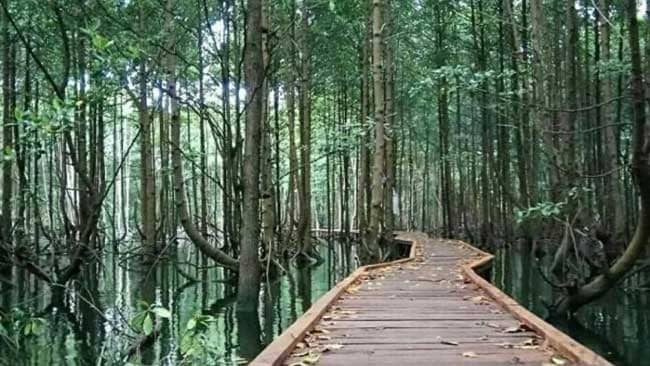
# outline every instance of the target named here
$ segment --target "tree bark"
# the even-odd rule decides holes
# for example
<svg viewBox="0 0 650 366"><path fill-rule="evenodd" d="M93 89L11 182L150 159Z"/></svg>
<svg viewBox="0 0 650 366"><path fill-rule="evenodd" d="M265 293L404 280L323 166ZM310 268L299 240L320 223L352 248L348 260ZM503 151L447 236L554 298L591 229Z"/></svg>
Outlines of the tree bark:
<svg viewBox="0 0 650 366"><path fill-rule="evenodd" d="M395 143L395 116L396 112L395 105L395 81L396 75L395 52L395 43L390 39L393 26L393 22L392 17L388 16L386 22L384 31L388 34L383 38L387 39L386 43L385 58L386 71L385 90L385 155L384 168L386 178L384 188L384 237L388 239L392 238L392 234L395 226L395 216L393 210L393 201L395 182L395 163L394 159ZM391 10L391 0L385 0L386 14L394 14Z"/></svg>
<svg viewBox="0 0 650 366"><path fill-rule="evenodd" d="M618 128L615 124L613 109L611 104L607 103L600 108L601 125L606 126L601 142L604 149L603 164L603 173L607 174L604 179L605 207L605 224L608 233L613 235L613 239L617 241L624 238L626 229L624 199L621 184L621 174L622 168L619 156L618 145L619 136ZM609 62L611 58L610 47L610 28L609 19L610 15L609 8L610 0L599 0L599 8L602 13L599 17L600 41L600 54L601 62ZM601 100L607 101L613 97L613 85L611 76L599 72L600 92Z"/></svg>
<svg viewBox="0 0 650 366"><path fill-rule="evenodd" d="M286 88L287 99L286 103L288 127L289 157L289 177L287 207L288 226L287 229L288 233L286 238L291 239L296 221L296 191L298 187L298 160L296 150L295 125L295 97L296 73L289 69ZM291 36L289 42L289 64L292 65L293 70L297 69L295 39L295 0L293 0L291 8Z"/></svg>
<svg viewBox="0 0 650 366"><path fill-rule="evenodd" d="M274 194L273 169L272 137L273 135L270 122L269 93L269 78L263 75L262 96L262 115L261 119L262 127L262 137L261 180L262 190L261 194L262 204L262 239L265 246L265 250L270 251L274 241L275 227L276 215L275 217ZM262 41L263 55L263 70L268 70L271 61L270 58L268 33L264 32ZM262 29L269 29L268 9L263 9Z"/></svg>
<svg viewBox="0 0 650 366"><path fill-rule="evenodd" d="M264 28L262 28L263 0L248 0L247 17L245 65L246 105L246 130L243 165L243 202L240 257L240 270L238 283L237 304L237 312L253 312L257 310L260 286L259 239L260 234L259 209L260 147L262 128L264 82L263 37Z"/></svg>
<svg viewBox="0 0 650 366"><path fill-rule="evenodd" d="M3 13L2 36L3 94L3 114L2 118L3 130L3 144L2 185L2 220L0 234L0 276L4 277L8 280L11 276L10 251L13 244L12 237L12 208L13 186L12 173L13 161L8 154L12 154L13 149L12 122L14 114L12 110L13 88L12 81L13 63L11 51L11 45L12 43L7 16ZM8 7L9 0L1 0L5 2L5 7Z"/></svg>
<svg viewBox="0 0 650 366"><path fill-rule="evenodd" d="M383 208L385 173L385 113L384 58L384 41L383 37L384 23L383 16L384 0L373 0L372 12L373 36L373 63L372 61L374 90L375 148L372 173L372 185L370 215L370 220L368 230L368 248L370 252L370 261L377 261L381 258L380 241L383 229L381 226L384 214Z"/></svg>
<svg viewBox="0 0 650 366"><path fill-rule="evenodd" d="M146 57L142 57L139 63L139 99L138 112L140 128L140 210L142 229L141 233L145 255L151 255L155 253L155 227L156 223L155 180L153 164L152 123L153 119L148 110L147 99L147 87L148 82L146 61ZM173 56L169 56L167 63L167 70L169 78L173 78L173 72L171 69L173 60L171 60ZM144 18L143 10L141 10L141 27L144 31ZM171 27L171 17L167 15L166 26L167 28ZM169 10L173 4L173 0L168 0L166 6ZM168 37L172 37L170 32ZM173 83L168 80L168 84Z"/></svg>
<svg viewBox="0 0 650 366"><path fill-rule="evenodd" d="M363 238L365 238L365 231L367 228L367 213L368 208L367 201L368 201L367 194L369 178L369 150L368 145L369 141L368 132L369 102L369 69L370 27L369 22L366 22L366 28L365 35L362 41L360 56L360 63L361 79L360 90L361 106L359 119L360 121L361 131L359 141L359 150L357 197L357 226L361 233Z"/></svg>
<svg viewBox="0 0 650 366"><path fill-rule="evenodd" d="M302 57L300 63L299 113L300 125L300 152L301 160L299 192L300 214L298 229L298 239L300 243L300 252L303 256L310 257L314 254L311 241L311 223L312 219L311 206L311 54L308 39L310 30L309 25L310 1L304 0L302 8L301 31L299 42Z"/></svg>

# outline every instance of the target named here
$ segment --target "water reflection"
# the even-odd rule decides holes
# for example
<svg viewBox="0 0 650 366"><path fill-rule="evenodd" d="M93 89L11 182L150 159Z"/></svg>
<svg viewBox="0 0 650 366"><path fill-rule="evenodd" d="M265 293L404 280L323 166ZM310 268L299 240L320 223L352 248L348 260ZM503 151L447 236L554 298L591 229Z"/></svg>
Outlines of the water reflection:
<svg viewBox="0 0 650 366"><path fill-rule="evenodd" d="M630 289L626 291L620 288L613 290L604 298L581 309L575 321L569 322L563 320L549 319L553 324L567 333L583 344L596 351L616 365L629 366L650 365L647 354L650 347L650 295L645 291L636 291L631 289L647 283L649 277L642 275L624 284ZM560 295L542 277L539 272L539 266L548 266L552 256L546 256L536 261L531 247L524 245L510 245L497 251L492 269L492 282L519 302L542 318L548 318L549 313L547 305L552 302L554 297Z"/></svg>
<svg viewBox="0 0 650 366"><path fill-rule="evenodd" d="M298 295L302 303L302 312L304 312L311 307L312 303L312 283L311 267L304 266L297 270L298 280Z"/></svg>
<svg viewBox="0 0 650 366"><path fill-rule="evenodd" d="M94 266L88 266L76 282L66 288L64 306L50 306L53 294L29 281L24 291L14 290L8 298L13 307L19 307L27 313L35 314L46 319L48 325L45 334L30 339L24 343L20 355L9 352L0 342L0 365L8 364L51 365L123 365L128 361L148 365L179 365L183 361L180 349L181 340L190 320L198 314L209 315L214 319L205 335L210 348L201 360L211 365L238 365L251 360L280 333L289 326L321 296L353 270L353 247L350 242L322 241L319 249L324 261L316 267L297 267L292 264L287 265L288 274L262 284L260 312L238 316L235 307L235 292L229 281L231 277L221 269L199 260L190 247L181 247L169 256L169 260L160 260L153 264L142 262L136 257L121 256L113 252L114 246L108 246L104 262ZM139 302L159 305L171 310L171 319L167 321L155 321L155 335L128 358L128 353L144 336L135 332L129 323L140 311Z"/></svg>
<svg viewBox="0 0 650 366"><path fill-rule="evenodd" d="M73 328L82 344L80 358L82 363L89 363L95 360L99 351L98 346L103 343L104 333L104 328L96 325L101 324L102 306L99 293L99 272L97 264L84 267L79 283L78 296L76 303L79 309L78 316L74 317L71 313L66 311L66 315L70 317L71 323L75 325Z"/></svg>
<svg viewBox="0 0 650 366"><path fill-rule="evenodd" d="M251 313L238 313L237 319L238 339L238 348L240 357L245 360L252 360L256 355L260 353L263 347L261 340L261 333L260 320L256 311Z"/></svg>

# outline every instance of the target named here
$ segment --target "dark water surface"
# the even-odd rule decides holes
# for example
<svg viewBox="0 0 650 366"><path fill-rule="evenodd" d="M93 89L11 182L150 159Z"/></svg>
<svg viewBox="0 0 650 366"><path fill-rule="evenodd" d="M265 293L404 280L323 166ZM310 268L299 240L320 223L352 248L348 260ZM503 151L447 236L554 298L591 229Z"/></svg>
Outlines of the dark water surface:
<svg viewBox="0 0 650 366"><path fill-rule="evenodd" d="M230 365L245 364L256 356L260 351L310 307L312 303L355 269L354 246L349 242L323 241L319 247L323 262L316 266L299 268L293 264L289 264L289 273L263 285L260 296L262 300L258 314L236 315L234 287L225 283L223 270L209 267L209 263L198 262L193 251L178 251L174 260L161 260L159 264L145 266L132 259L108 253L103 263L93 270L87 269L66 293L67 311L50 307L51 292L41 284L32 283L14 291L11 302L13 307L30 316L45 319L44 329L36 336L25 337L19 352L11 353L6 344L0 342L0 365L123 365L127 362L125 356L129 347L143 337L132 329L128 323L139 314L138 301L159 305L171 311L170 321L155 321L157 336L146 349L127 360L132 365ZM199 314L208 316L204 331L200 332L196 354L183 358L180 351L183 336L188 332L190 320ZM192 277L202 280L198 282L190 281Z"/></svg>
<svg viewBox="0 0 650 366"><path fill-rule="evenodd" d="M610 291L605 298L587 306L579 311L576 321L569 323L550 320L550 322L580 342L602 355L616 365L625 366L650 366L650 292L637 289L650 281L650 277L642 274L625 282L622 287ZM553 296L557 296L551 285L544 281L538 270L539 265L533 256L530 247L512 245L498 250L492 268L492 282L531 311L543 318L549 317L545 303L552 303ZM542 258L542 265L547 267L546 258Z"/></svg>

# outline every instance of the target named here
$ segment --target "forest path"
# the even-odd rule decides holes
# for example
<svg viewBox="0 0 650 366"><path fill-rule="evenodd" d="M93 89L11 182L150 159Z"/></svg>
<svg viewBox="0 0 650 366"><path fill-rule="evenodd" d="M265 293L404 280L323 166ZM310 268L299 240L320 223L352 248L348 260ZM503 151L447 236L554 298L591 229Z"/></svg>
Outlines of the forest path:
<svg viewBox="0 0 650 366"><path fill-rule="evenodd" d="M325 366L344 365L396 365L401 366L422 365L572 365L569 361L555 354L537 334L521 324L516 318L497 304L475 284L467 281L463 275L463 266L487 255L460 242L428 238L424 233L402 233L397 238L417 243L415 260L367 270L346 286L324 314L317 315L302 341L286 350L285 365L321 365ZM256 366L282 364L262 355L251 364ZM271 344L268 349L280 348L281 340L277 345ZM600 365L601 360L581 364ZM299 333L288 330L295 340Z"/></svg>

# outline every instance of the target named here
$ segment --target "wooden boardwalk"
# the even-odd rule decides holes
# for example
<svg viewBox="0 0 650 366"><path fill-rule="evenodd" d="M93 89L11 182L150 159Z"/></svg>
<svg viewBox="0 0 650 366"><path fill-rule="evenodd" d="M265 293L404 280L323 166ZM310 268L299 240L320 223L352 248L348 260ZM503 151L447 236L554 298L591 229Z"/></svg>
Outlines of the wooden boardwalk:
<svg viewBox="0 0 650 366"><path fill-rule="evenodd" d="M382 267L369 269L352 276L350 281L329 293L332 297L314 305L325 308L308 313L250 364L254 366L287 364L318 365L399 365L610 365L606 361L537 318L530 321L525 317L535 317L523 309L523 324L515 316L522 317L522 312L513 307L519 305L496 290L485 292L466 272L470 264L486 255L458 242L430 239L423 234L410 233L401 235L399 239L410 240L418 244L413 260Z"/></svg>

